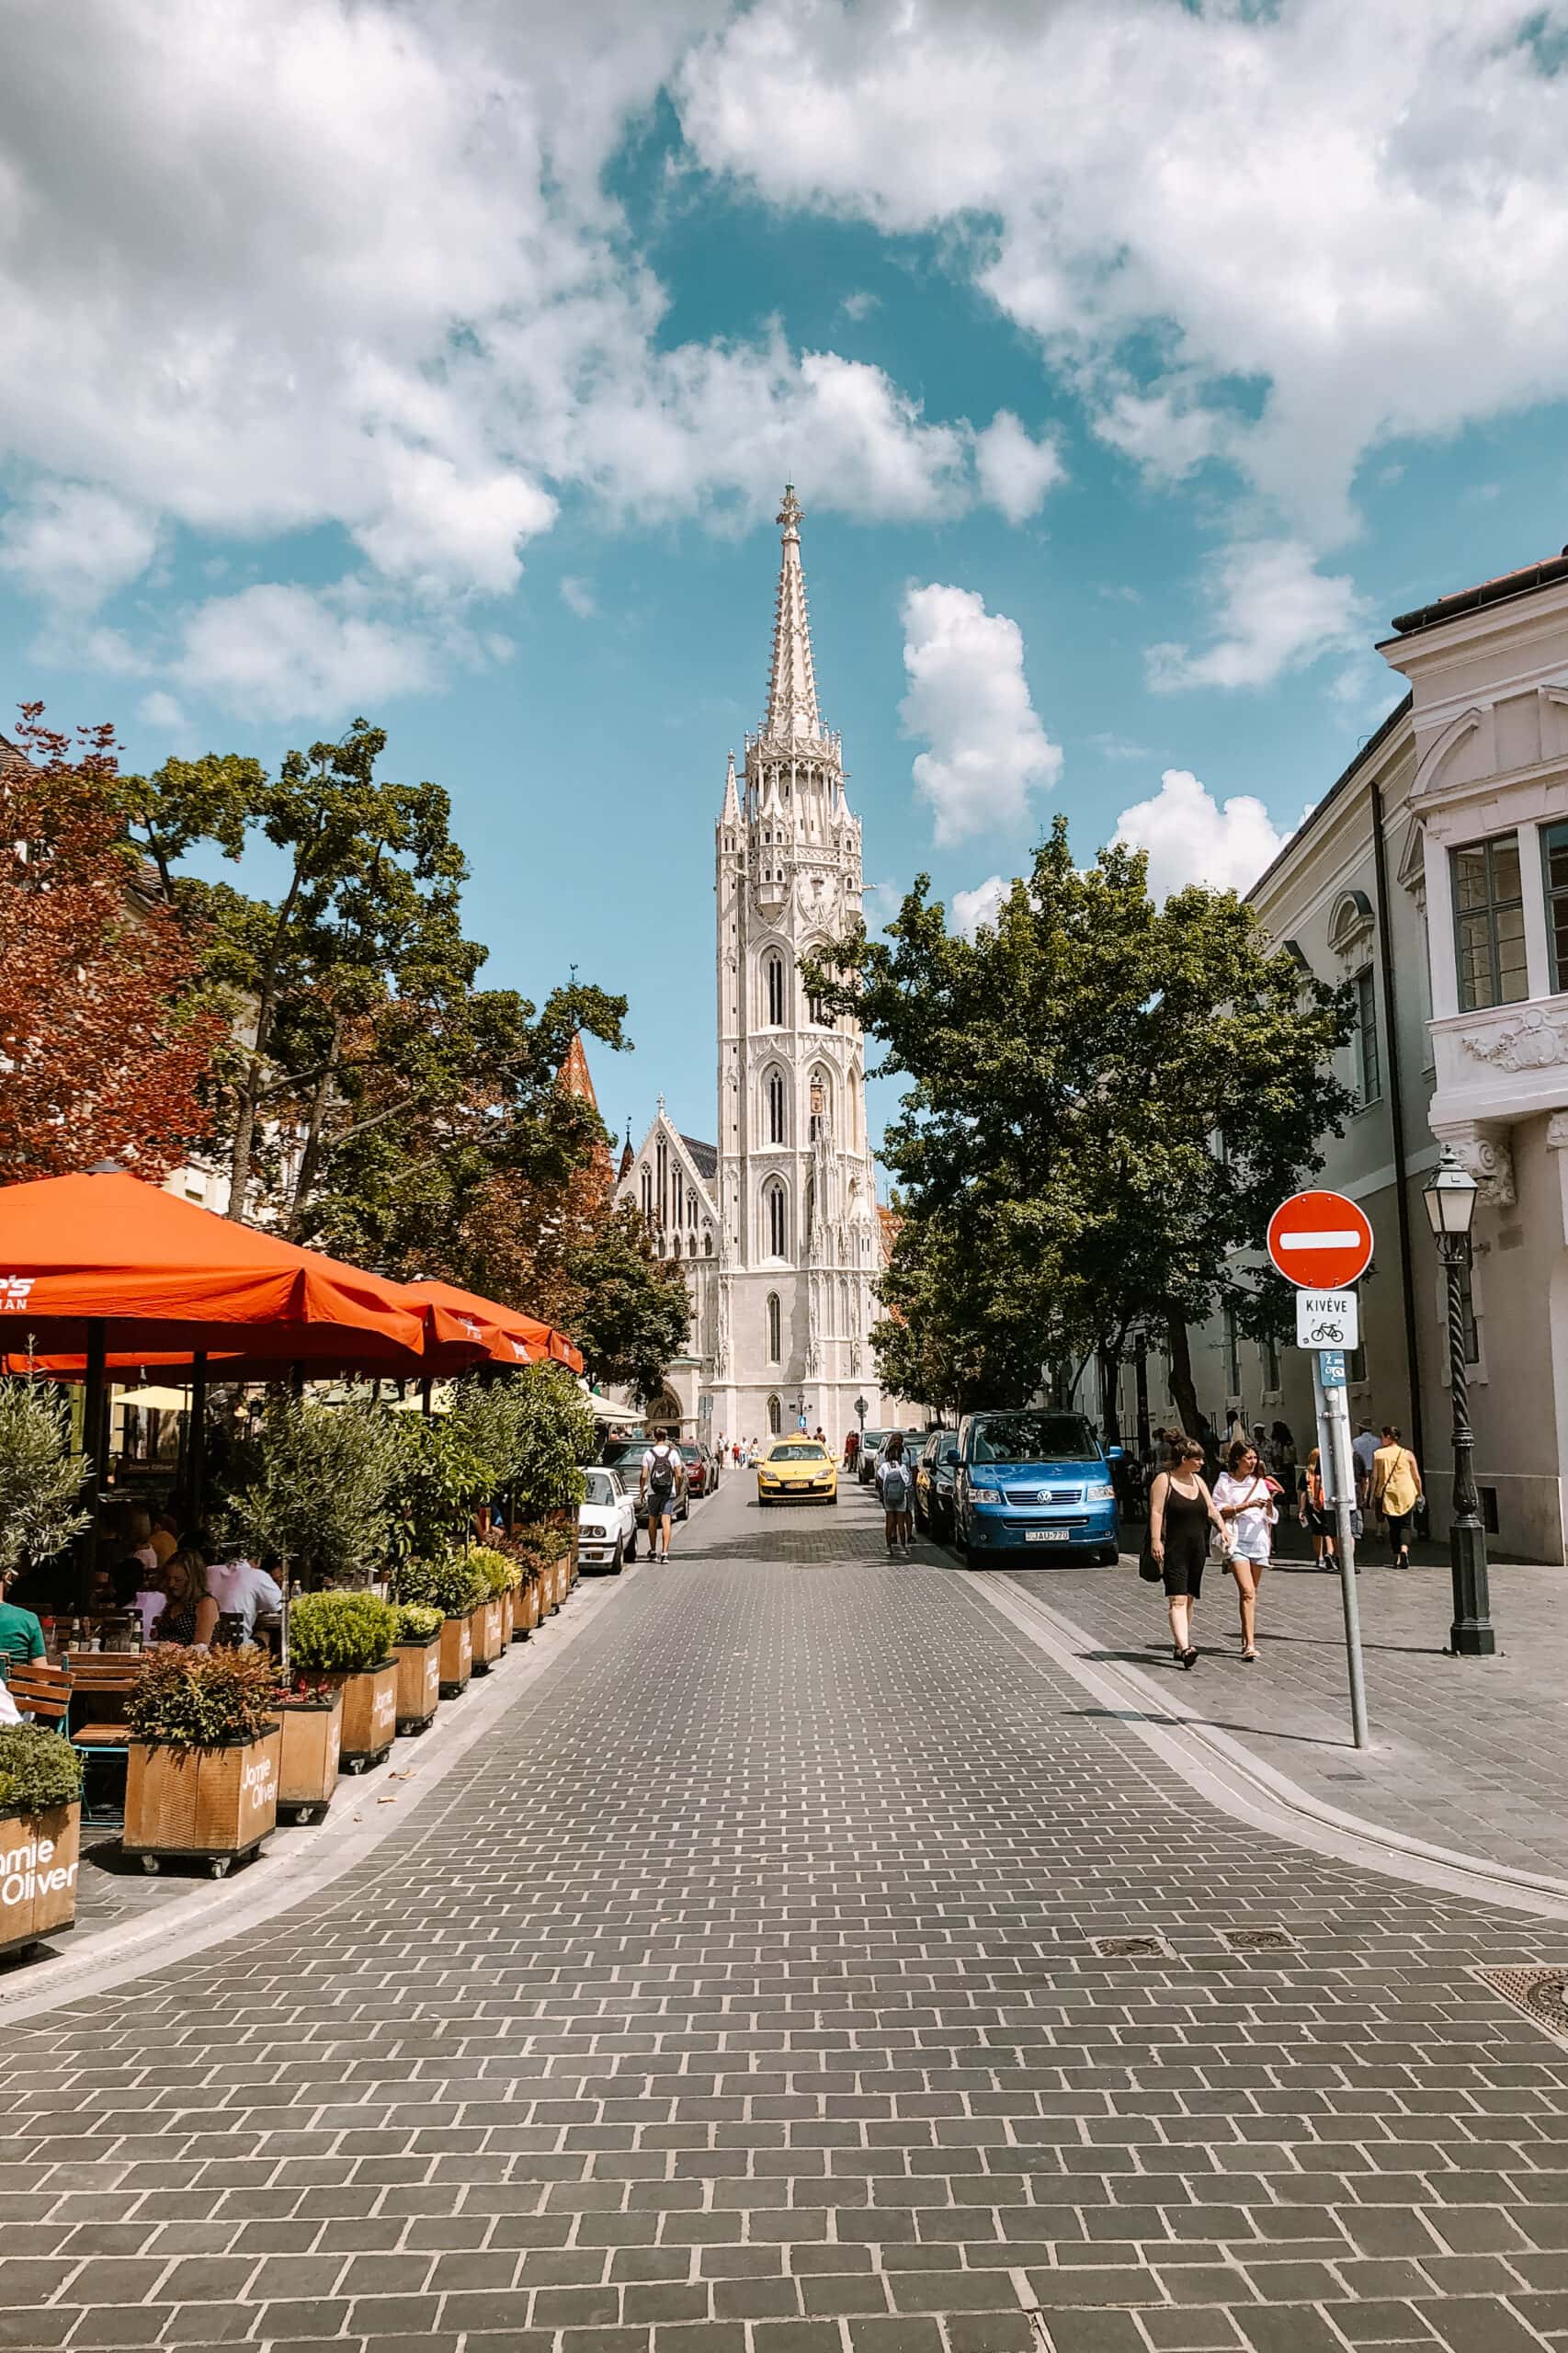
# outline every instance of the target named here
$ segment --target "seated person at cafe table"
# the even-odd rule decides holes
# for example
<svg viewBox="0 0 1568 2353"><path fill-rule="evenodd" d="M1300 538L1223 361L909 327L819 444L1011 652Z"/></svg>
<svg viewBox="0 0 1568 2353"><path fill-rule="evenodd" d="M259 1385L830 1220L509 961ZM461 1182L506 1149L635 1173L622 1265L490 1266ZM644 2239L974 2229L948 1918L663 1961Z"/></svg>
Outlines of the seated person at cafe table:
<svg viewBox="0 0 1568 2353"><path fill-rule="evenodd" d="M14 1606L4 1598L10 1578L0 1574L0 1681L6 1678L11 1664L24 1664L45 1659L46 1650L40 1621L31 1610Z"/></svg>
<svg viewBox="0 0 1568 2353"><path fill-rule="evenodd" d="M241 1556L220 1563L209 1560L206 1574L207 1587L221 1614L242 1620L242 1640L250 1642L258 1614L274 1615L281 1610L283 1598L280 1586L267 1568Z"/></svg>
<svg viewBox="0 0 1568 2353"><path fill-rule="evenodd" d="M205 1648L211 1643L221 1615L219 1606L208 1589L206 1566L198 1549L184 1546L171 1556L163 1572L166 1601L152 1630L153 1642Z"/></svg>

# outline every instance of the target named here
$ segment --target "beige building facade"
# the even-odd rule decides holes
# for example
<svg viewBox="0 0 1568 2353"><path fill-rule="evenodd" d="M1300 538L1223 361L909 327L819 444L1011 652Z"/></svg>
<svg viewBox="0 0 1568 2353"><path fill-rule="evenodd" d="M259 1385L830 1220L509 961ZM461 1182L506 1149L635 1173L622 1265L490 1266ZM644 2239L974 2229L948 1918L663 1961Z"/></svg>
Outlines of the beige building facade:
<svg viewBox="0 0 1568 2353"><path fill-rule="evenodd" d="M1380 652L1410 691L1311 814L1250 894L1270 935L1320 979L1353 984L1358 1023L1342 1071L1358 1101L1342 1137L1329 1141L1321 1182L1358 1199L1373 1224L1377 1255L1361 1290L1363 1342L1350 1366L1352 1416L1397 1423L1421 1453L1437 1535L1447 1531L1451 1483L1446 1321L1438 1267L1420 1194L1444 1143L1452 1144L1479 1184L1467 1338L1470 1400L1483 1515L1500 1553L1557 1563L1568 1555L1568 553L1401 615ZM1290 1427L1302 1456L1313 1439L1309 1359L1292 1347L1259 1348L1223 1324L1193 1336L1199 1403L1221 1429L1228 1413ZM1153 1418L1171 1418L1169 1399L1152 1365Z"/></svg>

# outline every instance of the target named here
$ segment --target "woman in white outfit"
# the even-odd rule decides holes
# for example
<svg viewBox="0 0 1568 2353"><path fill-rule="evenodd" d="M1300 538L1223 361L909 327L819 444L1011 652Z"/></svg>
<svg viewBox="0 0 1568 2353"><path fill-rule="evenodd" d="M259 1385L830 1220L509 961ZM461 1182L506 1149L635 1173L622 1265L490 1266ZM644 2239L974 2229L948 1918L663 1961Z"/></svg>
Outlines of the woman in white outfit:
<svg viewBox="0 0 1568 2353"><path fill-rule="evenodd" d="M1274 1484L1261 1464L1255 1447L1246 1438L1237 1438L1229 1449L1227 1467L1215 1483L1212 1500L1227 1529L1231 1547L1230 1566L1238 1586L1244 1663L1255 1663L1257 1657L1256 1643L1256 1597L1262 1573L1271 1561L1272 1529L1277 1518Z"/></svg>

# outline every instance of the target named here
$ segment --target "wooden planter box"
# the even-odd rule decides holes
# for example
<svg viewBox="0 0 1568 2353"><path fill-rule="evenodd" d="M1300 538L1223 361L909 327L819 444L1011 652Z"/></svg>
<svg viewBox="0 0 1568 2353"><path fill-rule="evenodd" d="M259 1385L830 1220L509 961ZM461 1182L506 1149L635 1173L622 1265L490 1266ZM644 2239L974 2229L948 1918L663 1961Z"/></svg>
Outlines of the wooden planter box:
<svg viewBox="0 0 1568 2353"><path fill-rule="evenodd" d="M473 1671L477 1674L488 1674L493 1665L503 1654L502 1623L502 1603L497 1596L480 1605L473 1615Z"/></svg>
<svg viewBox="0 0 1568 2353"><path fill-rule="evenodd" d="M323 1676L323 1680L340 1687L343 1694L343 1724L339 1762L340 1769L356 1773L383 1757L392 1747L397 1726L399 1663L393 1654L371 1669Z"/></svg>
<svg viewBox="0 0 1568 2353"><path fill-rule="evenodd" d="M222 1877L235 1859L257 1852L276 1825L282 1729L275 1721L254 1741L204 1748L184 1748L133 1738L129 1744L123 1847L128 1855L140 1857L145 1870L156 1870L162 1859L190 1857L208 1859L213 1877Z"/></svg>
<svg viewBox="0 0 1568 2353"><path fill-rule="evenodd" d="M291 1813L296 1820L321 1819L326 1812L337 1781L344 1714L342 1692L335 1688L307 1703L296 1703L280 1709L281 1741L278 1805L280 1812Z"/></svg>
<svg viewBox="0 0 1568 2353"><path fill-rule="evenodd" d="M441 1633L437 1632L424 1642L403 1642L395 1645L397 1666L396 1730L401 1736L423 1733L435 1715L440 1693Z"/></svg>
<svg viewBox="0 0 1568 2353"><path fill-rule="evenodd" d="M537 1619L534 1580L526 1572L513 1595L512 1639L516 1643L526 1641Z"/></svg>
<svg viewBox="0 0 1568 2353"><path fill-rule="evenodd" d="M37 1813L0 1813L0 1956L15 1952L74 1927L79 1855L80 1803L74 1801Z"/></svg>
<svg viewBox="0 0 1568 2353"><path fill-rule="evenodd" d="M439 1694L442 1699L451 1699L460 1695L468 1688L472 1667L472 1613L445 1618L439 1638Z"/></svg>
<svg viewBox="0 0 1568 2353"><path fill-rule="evenodd" d="M510 1587L501 1597L501 1633L503 1651L514 1641L516 1632L517 1595L516 1587Z"/></svg>

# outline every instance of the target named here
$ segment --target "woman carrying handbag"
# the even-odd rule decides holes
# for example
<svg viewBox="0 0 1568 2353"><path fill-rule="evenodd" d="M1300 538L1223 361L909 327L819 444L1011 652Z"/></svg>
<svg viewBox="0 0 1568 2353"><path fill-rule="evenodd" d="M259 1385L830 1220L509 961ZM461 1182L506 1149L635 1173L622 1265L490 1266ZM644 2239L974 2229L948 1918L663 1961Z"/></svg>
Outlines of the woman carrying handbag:
<svg viewBox="0 0 1568 2353"><path fill-rule="evenodd" d="M1208 1556L1210 1529L1216 1532L1222 1551L1229 1552L1229 1536L1200 1473L1205 1451L1200 1442L1181 1435L1172 1442L1168 1465L1155 1477L1151 1490L1148 1533L1141 1572L1152 1581L1158 1577L1165 1592L1175 1659L1189 1672L1199 1655L1191 1640L1191 1611L1200 1596L1203 1567Z"/></svg>
<svg viewBox="0 0 1568 2353"><path fill-rule="evenodd" d="M1263 1570L1271 1563L1271 1532L1277 1515L1275 1499L1280 1489L1261 1468L1256 1448L1240 1438L1230 1449L1227 1470L1216 1483L1213 1501L1228 1529L1229 1564L1238 1587L1244 1664L1256 1662L1256 1619L1257 1592Z"/></svg>

